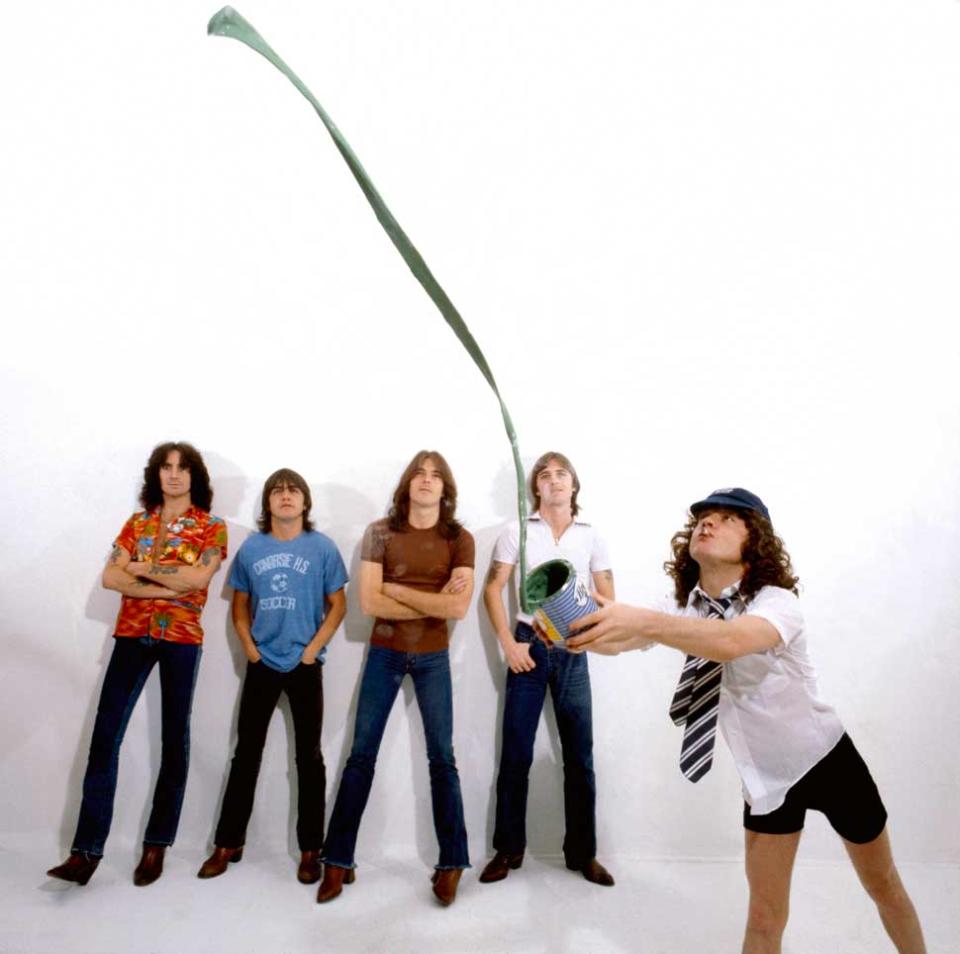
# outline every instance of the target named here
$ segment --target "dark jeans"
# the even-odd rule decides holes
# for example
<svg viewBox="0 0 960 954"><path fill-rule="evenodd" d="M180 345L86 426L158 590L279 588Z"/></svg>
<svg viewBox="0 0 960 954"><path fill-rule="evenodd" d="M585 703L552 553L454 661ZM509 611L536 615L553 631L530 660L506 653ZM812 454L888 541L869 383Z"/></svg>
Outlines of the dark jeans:
<svg viewBox="0 0 960 954"><path fill-rule="evenodd" d="M532 763L535 737L547 690L551 692L562 747L564 776L564 798L566 829L563 850L567 863L579 867L596 856L595 799L595 782L592 753L592 721L591 692L586 654L576 654L544 645L526 624L518 622L516 630L517 640L528 642L535 668L528 672L507 674L501 758L497 782L497 809L493 844L496 851L519 853L526 847L526 815L529 770Z"/></svg>
<svg viewBox="0 0 960 954"><path fill-rule="evenodd" d="M352 868L358 831L373 780L376 760L388 717L405 674L411 676L424 728L430 775L434 826L440 849L437 868L465 868L470 866L460 786L452 744L453 712L448 651L418 654L401 652L370 645L362 679L352 749L344 770L325 842L323 861L338 866Z"/></svg>
<svg viewBox="0 0 960 954"><path fill-rule="evenodd" d="M115 639L113 651L104 679L91 741L79 818L72 851L102 857L112 818L120 748L132 711L153 666L159 663L162 707L162 757L151 810L143 844L170 846L175 839L188 772L190 715L194 688L202 650L200 646L143 638L120 637Z"/></svg>
<svg viewBox="0 0 960 954"><path fill-rule="evenodd" d="M300 851L319 850L323 842L326 774L321 748L323 709L322 664L311 665L300 664L290 672L279 672L260 662L248 663L239 708L237 742L214 842L219 847L235 848L244 845L268 726L281 692L287 693L293 718L298 784L298 811L297 834Z"/></svg>

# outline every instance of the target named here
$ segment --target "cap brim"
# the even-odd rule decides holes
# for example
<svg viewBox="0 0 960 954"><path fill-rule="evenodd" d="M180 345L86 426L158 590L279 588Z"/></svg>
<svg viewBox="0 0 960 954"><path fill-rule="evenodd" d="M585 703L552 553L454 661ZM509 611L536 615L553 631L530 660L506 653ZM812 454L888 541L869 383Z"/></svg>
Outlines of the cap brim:
<svg viewBox="0 0 960 954"><path fill-rule="evenodd" d="M695 515L704 510L714 507L753 512L768 519L770 518L763 511L736 498L728 497L723 495L719 495L694 503L690 508L690 512Z"/></svg>

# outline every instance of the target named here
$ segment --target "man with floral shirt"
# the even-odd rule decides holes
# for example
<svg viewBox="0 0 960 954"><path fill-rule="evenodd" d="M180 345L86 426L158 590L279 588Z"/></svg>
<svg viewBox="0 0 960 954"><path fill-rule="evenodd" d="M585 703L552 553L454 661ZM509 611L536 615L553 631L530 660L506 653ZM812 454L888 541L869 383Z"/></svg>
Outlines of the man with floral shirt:
<svg viewBox="0 0 960 954"><path fill-rule="evenodd" d="M165 848L173 843L179 820L188 767L190 713L203 636L199 617L207 597L207 586L228 552L225 522L209 513L212 496L208 472L198 451L188 443L170 442L155 447L145 468L140 500L144 508L129 519L117 538L102 579L104 587L122 593L112 656L103 682L84 781L80 815L69 859L47 872L49 876L85 885L101 859L111 823L117 778L119 749L132 711L153 666L159 664L162 702L162 757L140 863L134 873L134 884L149 885L161 875Z"/></svg>

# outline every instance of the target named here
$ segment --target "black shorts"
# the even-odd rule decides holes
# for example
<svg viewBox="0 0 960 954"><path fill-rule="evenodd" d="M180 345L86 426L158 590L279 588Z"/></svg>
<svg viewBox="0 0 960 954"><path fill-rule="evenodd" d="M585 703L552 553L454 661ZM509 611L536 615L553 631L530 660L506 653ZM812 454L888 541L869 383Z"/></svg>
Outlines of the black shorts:
<svg viewBox="0 0 960 954"><path fill-rule="evenodd" d="M807 808L824 814L835 831L846 840L859 844L867 843L879 836L886 824L887 813L869 769L845 732L833 749L788 790L784 803L773 812L762 815L752 815L748 804L744 804L743 821L745 829L760 833L787 834L802 831Z"/></svg>

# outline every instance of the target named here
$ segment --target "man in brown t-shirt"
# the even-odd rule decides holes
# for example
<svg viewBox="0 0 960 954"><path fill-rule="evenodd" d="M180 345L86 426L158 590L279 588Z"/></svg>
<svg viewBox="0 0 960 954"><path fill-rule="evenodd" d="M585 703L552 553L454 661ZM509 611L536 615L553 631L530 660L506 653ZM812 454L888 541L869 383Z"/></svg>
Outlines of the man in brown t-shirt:
<svg viewBox="0 0 960 954"><path fill-rule="evenodd" d="M457 490L450 468L438 451L421 451L413 458L398 483L389 516L368 526L363 542L358 576L362 612L375 618L362 678L351 754L345 766L324 847L325 874L316 899L323 903L340 895L343 883L354 881L354 851L361 818L369 795L377 755L388 717L404 676L411 675L424 729L430 773L434 825L441 852L433 877L433 893L444 906L453 902L462 870L470 865L459 780L452 744L452 695L449 662L447 620L464 618L473 590L474 540L455 518Z"/></svg>

